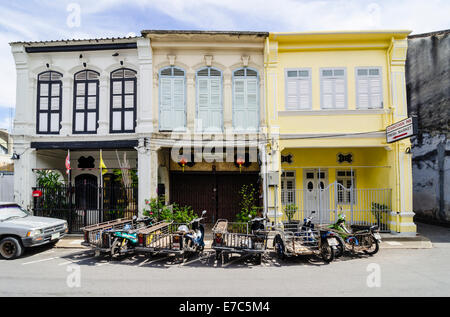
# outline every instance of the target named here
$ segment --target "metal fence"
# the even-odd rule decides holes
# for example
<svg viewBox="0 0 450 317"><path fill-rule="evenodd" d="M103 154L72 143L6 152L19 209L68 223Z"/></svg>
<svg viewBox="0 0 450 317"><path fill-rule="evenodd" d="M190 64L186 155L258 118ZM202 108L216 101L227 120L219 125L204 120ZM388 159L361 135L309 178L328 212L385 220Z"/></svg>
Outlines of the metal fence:
<svg viewBox="0 0 450 317"><path fill-rule="evenodd" d="M392 209L392 190L388 188L363 188L346 188L341 184L337 183L333 183L322 189L292 189L294 190L283 189L281 193L282 197L282 206L283 212L282 221L287 221L300 222L313 211L315 211L315 216L314 221L321 224L331 223L335 222L339 214L345 214L347 223L351 225L379 225L380 231L389 232L389 216Z"/></svg>
<svg viewBox="0 0 450 317"><path fill-rule="evenodd" d="M138 213L137 201L138 187L134 185L126 188L117 184L109 186L102 187L87 183L70 186L59 186L52 188L40 187L32 188L42 193L41 197L35 197L33 203L33 213L37 216L42 216L53 217L68 220L69 232L74 233L80 233L82 227L120 218L130 218Z"/></svg>

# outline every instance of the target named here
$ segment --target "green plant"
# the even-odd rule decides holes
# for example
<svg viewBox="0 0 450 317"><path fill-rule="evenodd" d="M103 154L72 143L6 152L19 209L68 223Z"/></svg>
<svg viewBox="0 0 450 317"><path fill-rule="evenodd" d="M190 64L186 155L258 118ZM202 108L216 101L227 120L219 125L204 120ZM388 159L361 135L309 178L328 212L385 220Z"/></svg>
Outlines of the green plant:
<svg viewBox="0 0 450 317"><path fill-rule="evenodd" d="M383 224L383 215L388 213L386 212L390 211L390 208L389 207L383 204L372 202L372 207L371 211L375 218L377 222L377 224L379 227L382 222Z"/></svg>
<svg viewBox="0 0 450 317"><path fill-rule="evenodd" d="M176 223L187 223L197 217L193 210L191 206L180 206L175 203L171 205L166 205L164 197L160 197L158 198L154 198L145 201L147 207L144 210L144 215L156 218L159 221L173 221Z"/></svg>
<svg viewBox="0 0 450 317"><path fill-rule="evenodd" d="M131 178L132 184L137 184L138 182L138 178L137 171L134 169L130 169L129 171ZM113 173L116 177L116 180L120 182L122 182L122 170L120 169L113 169Z"/></svg>
<svg viewBox="0 0 450 317"><path fill-rule="evenodd" d="M236 222L248 222L252 218L257 216L262 207L257 207L257 194L256 190L252 184L248 185L243 185L240 190L239 193L241 199L240 204L241 208L240 212L236 216Z"/></svg>
<svg viewBox="0 0 450 317"><path fill-rule="evenodd" d="M68 194L65 189L64 183L57 172L48 170L38 170L37 173L37 185L41 191L42 189L43 195L39 203L39 207L50 212L55 209L65 209L67 204L67 198L66 200Z"/></svg>
<svg viewBox="0 0 450 317"><path fill-rule="evenodd" d="M291 221L297 211L298 207L294 204L289 204L284 207L284 211L287 217L289 222Z"/></svg>

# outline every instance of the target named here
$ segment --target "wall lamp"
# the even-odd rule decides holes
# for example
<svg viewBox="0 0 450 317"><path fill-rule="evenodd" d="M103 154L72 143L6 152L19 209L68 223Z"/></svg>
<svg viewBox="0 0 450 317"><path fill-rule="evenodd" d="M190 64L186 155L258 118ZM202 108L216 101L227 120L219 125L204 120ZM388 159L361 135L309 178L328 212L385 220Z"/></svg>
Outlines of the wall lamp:
<svg viewBox="0 0 450 317"><path fill-rule="evenodd" d="M20 155L14 152L11 158L11 160L19 160L20 159Z"/></svg>
<svg viewBox="0 0 450 317"><path fill-rule="evenodd" d="M405 149L405 153L407 154L411 154L411 149L412 148L408 147Z"/></svg>

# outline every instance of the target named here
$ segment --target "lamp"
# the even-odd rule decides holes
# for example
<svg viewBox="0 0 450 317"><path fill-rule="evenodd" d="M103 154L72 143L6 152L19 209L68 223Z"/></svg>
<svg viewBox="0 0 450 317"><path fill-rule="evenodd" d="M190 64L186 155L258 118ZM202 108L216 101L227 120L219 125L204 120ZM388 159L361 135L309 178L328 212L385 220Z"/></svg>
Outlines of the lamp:
<svg viewBox="0 0 450 317"><path fill-rule="evenodd" d="M20 159L20 155L14 152L11 158L11 160L19 160Z"/></svg>

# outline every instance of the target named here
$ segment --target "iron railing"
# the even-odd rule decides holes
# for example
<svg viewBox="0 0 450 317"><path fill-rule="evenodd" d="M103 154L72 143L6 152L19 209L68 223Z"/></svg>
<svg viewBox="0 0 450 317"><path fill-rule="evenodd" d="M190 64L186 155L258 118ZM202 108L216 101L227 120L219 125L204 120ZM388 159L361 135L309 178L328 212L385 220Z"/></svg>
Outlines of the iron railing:
<svg viewBox="0 0 450 317"><path fill-rule="evenodd" d="M33 215L40 216L53 217L67 220L69 227L69 232L73 233L77 233L81 232L81 228L91 225L120 218L130 218L138 213L137 199L138 189L137 185L125 187L115 184L111 186L106 186L102 187L90 184L77 184L73 186L67 185L52 187L36 187L32 190L38 190L43 194L39 197L35 197L33 201Z"/></svg>
<svg viewBox="0 0 450 317"><path fill-rule="evenodd" d="M333 183L322 189L283 189L281 193L282 197L281 201L282 205L283 215L281 220L285 222L300 222L313 211L315 211L314 222L321 224L331 223L335 222L339 214L345 214L348 225L379 225L380 231L389 232L389 216L392 209L392 190L388 188L346 188L338 183Z"/></svg>

